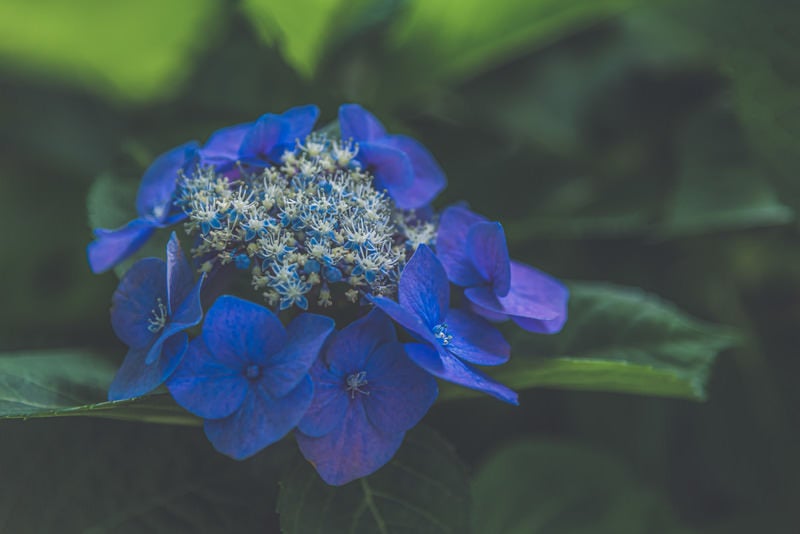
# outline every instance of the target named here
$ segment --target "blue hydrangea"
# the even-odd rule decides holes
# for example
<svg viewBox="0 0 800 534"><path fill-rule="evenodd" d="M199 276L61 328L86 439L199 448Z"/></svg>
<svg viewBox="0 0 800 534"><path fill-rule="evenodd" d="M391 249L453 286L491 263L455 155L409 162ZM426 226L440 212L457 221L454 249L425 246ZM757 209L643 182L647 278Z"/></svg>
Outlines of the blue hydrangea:
<svg viewBox="0 0 800 534"><path fill-rule="evenodd" d="M389 461L401 445L405 432L417 424L437 398L438 390L435 380L408 359L402 344L398 342L393 325L385 314L377 310L355 321L334 335L311 371L314 387L314 398L306 414L299 423L296 438L302 453L315 467L323 479L329 484L340 485L372 473Z"/></svg>
<svg viewBox="0 0 800 534"><path fill-rule="evenodd" d="M285 328L274 314L262 306L231 296L221 296L210 309L203 324L202 335L192 340L184 360L168 381L168 389L177 402L186 409L204 419L206 435L217 450L236 459L247 458L280 439L293 429L303 416L311 403L313 388L308 371L315 360L325 340L334 329L334 321L328 317L312 314L301 314Z"/></svg>
<svg viewBox="0 0 800 534"><path fill-rule="evenodd" d="M203 313L200 298L200 292L204 277L195 282L193 272L180 247L174 232L167 245L167 262L156 258L143 259L134 264L122 279L112 298L111 321L115 333L130 348L110 387L108 400L119 400L144 395L162 384L171 374L178 365L186 350L188 341L186 330L200 323Z"/></svg>

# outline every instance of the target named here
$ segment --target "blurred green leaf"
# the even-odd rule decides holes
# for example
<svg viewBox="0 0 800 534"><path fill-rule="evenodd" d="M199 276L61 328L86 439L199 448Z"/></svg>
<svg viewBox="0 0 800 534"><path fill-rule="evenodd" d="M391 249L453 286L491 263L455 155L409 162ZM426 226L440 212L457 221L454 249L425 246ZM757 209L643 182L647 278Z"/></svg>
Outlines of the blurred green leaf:
<svg viewBox="0 0 800 534"><path fill-rule="evenodd" d="M191 71L194 53L211 46L214 26L220 19L222 4L217 0L178 0L170 2L155 0L124 0L113 2L101 0L78 0L67 2L56 0L6 0L0 4L0 65L72 82L115 99L136 102L144 102L177 92L179 82Z"/></svg>
<svg viewBox="0 0 800 534"><path fill-rule="evenodd" d="M473 479L473 532L499 534L605 534L638 533L659 534L688 532L678 526L669 506L658 494L641 485L622 464L613 457L566 442L537 440L524 440L500 449L478 470Z"/></svg>
<svg viewBox="0 0 800 534"><path fill-rule="evenodd" d="M470 502L468 481L463 467L458 460L452 447L430 429L421 425L408 433L400 450L392 461L372 475L339 487L327 486L309 463L301 462L282 480L278 508L284 534L313 534L412 532L416 534L449 532L460 533L467 531Z"/></svg>
<svg viewBox="0 0 800 534"><path fill-rule="evenodd" d="M570 317L561 333L549 336L528 333L515 328L509 340L512 347L512 360L507 364L494 368L484 368L491 376L515 389L543 387L630 393L704 400L708 371L718 352L733 345L737 339L725 329L698 321L677 310L674 306L640 290L603 284L572 283L569 309ZM443 398L474 396L475 392L462 388L449 387L441 393Z"/></svg>
<svg viewBox="0 0 800 534"><path fill-rule="evenodd" d="M65 350L0 354L0 419L20 419L74 416L86 416L169 424L198 425L200 420L183 410L166 394L158 394L125 401L106 402L108 387L117 369L111 363L88 352Z"/></svg>

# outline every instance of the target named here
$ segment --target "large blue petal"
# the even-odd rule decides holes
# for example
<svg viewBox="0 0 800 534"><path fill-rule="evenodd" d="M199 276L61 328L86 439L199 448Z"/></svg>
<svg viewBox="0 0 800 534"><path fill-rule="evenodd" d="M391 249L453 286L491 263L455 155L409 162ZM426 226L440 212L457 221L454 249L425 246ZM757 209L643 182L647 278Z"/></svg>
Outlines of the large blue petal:
<svg viewBox="0 0 800 534"><path fill-rule="evenodd" d="M346 390L346 375L329 369L321 358L311 367L310 374L314 387L313 399L308 409L298 425L298 429L305 434L312 437L318 437L328 433L341 424L351 399L350 395Z"/></svg>
<svg viewBox="0 0 800 534"><path fill-rule="evenodd" d="M516 393L507 387L494 380L440 348L438 352L427 345L413 343L405 345L406 351L410 359L429 373L442 379L473 389L484 392L508 403L518 405L518 398Z"/></svg>
<svg viewBox="0 0 800 534"><path fill-rule="evenodd" d="M243 162L250 165L263 165L270 161L270 155L274 148L280 143L285 126L283 122L278 115L272 114L265 114L256 121L252 127L248 130L243 139L239 151L239 159Z"/></svg>
<svg viewBox="0 0 800 534"><path fill-rule="evenodd" d="M399 302L401 306L421 317L427 326L431 328L441 323L448 311L450 296L448 279L443 267L430 249L424 244L419 246L414 254L402 271L398 290Z"/></svg>
<svg viewBox="0 0 800 534"><path fill-rule="evenodd" d="M436 245L436 255L440 260L450 280L457 285L468 287L484 284L483 278L474 265L472 259L468 254L466 245L469 229L475 223L487 220L462 206L453 206L444 210L439 220Z"/></svg>
<svg viewBox="0 0 800 534"><path fill-rule="evenodd" d="M204 164L214 166L219 170L223 170L237 161L239 157L239 150L245 136L254 123L253 122L236 125L220 129L213 133L201 150L201 156Z"/></svg>
<svg viewBox="0 0 800 534"><path fill-rule="evenodd" d="M340 374L347 375L358 372L363 370L368 356L380 345L397 339L394 327L389 317L381 311L376 309L348 325L339 332L332 336L324 352L324 362L333 370Z"/></svg>
<svg viewBox="0 0 800 534"><path fill-rule="evenodd" d="M201 289L206 275L204 273L193 288L189 296L184 300L176 311L168 320L166 324L159 333L160 339L165 339L177 333L185 330L200 323L203 317L203 313L201 299ZM152 349L147 357L146 362L148 364L152 363L158 356L158 352Z"/></svg>
<svg viewBox="0 0 800 534"><path fill-rule="evenodd" d="M263 372L263 383L272 396L281 397L293 389L308 373L311 366L317 358L325 341L333 331L335 326L333 319L320 315L305 313L295 318L289 325L287 329L288 339L283 349L271 356Z"/></svg>
<svg viewBox="0 0 800 534"><path fill-rule="evenodd" d="M257 304L229 295L220 296L208 311L204 322L202 334L208 347L218 360L229 362L249 362L266 366L270 356L284 347L287 340L287 334L279 319L268 309Z"/></svg>
<svg viewBox="0 0 800 534"><path fill-rule="evenodd" d="M145 349L157 338L156 334L148 329L154 309L158 310L158 298L166 307L166 266L163 260L155 258L147 258L137 262L125 273L112 297L111 321L114 332L129 347L140 349Z"/></svg>
<svg viewBox="0 0 800 534"><path fill-rule="evenodd" d="M359 149L356 159L375 175L375 188L380 191L385 189L398 206L404 208L397 200L395 194L411 187L414 177L413 168L409 159L404 153L396 149L373 143L364 142L359 145Z"/></svg>
<svg viewBox="0 0 800 534"><path fill-rule="evenodd" d="M338 115L340 127L341 137L345 140L352 139L358 142L371 141L379 139L386 135L386 130L373 114L367 111L361 106L357 104L345 104L340 106Z"/></svg>
<svg viewBox="0 0 800 534"><path fill-rule="evenodd" d="M197 156L198 144L192 141L172 149L156 158L144 174L136 197L136 208L140 216L151 218L159 222L164 220L171 212L173 197L177 184L179 172L192 163Z"/></svg>
<svg viewBox="0 0 800 534"><path fill-rule="evenodd" d="M391 342L382 345L371 354L365 369L367 383L364 388L369 394L362 399L367 416L373 425L386 434L403 432L415 426L427 412L438 395L438 386L434 378L408 359L402 343Z"/></svg>
<svg viewBox="0 0 800 534"><path fill-rule="evenodd" d="M159 357L151 364L145 363L149 350L155 350L151 347L139 349L131 349L126 356L121 366L110 385L108 399L112 401L127 399L144 395L150 392L162 384L172 373L180 362L186 350L188 343L188 336L184 333L180 333L164 341L158 340L154 345L159 352Z"/></svg>
<svg viewBox="0 0 800 534"><path fill-rule="evenodd" d="M411 333L422 339L432 343L436 343L431 327L426 324L421 317L403 307L399 304L385 297L370 297L370 300L381 310Z"/></svg>
<svg viewBox="0 0 800 534"><path fill-rule="evenodd" d="M167 304L169 312L172 315L188 296L191 292L194 285L194 272L183 252L175 232L172 233L166 247L167 281L167 290L168 300Z"/></svg>
<svg viewBox="0 0 800 534"><path fill-rule="evenodd" d="M240 407L248 391L250 384L242 369L228 367L225 362L218 361L208 349L200 336L192 340L181 362L167 382L167 386L175 401L185 409L202 418L215 419L227 417Z"/></svg>
<svg viewBox="0 0 800 534"><path fill-rule="evenodd" d="M380 141L381 145L390 147L399 150L406 155L411 164L413 175L413 182L406 188L391 192L397 206L403 209L413 209L422 207L430 203L448 185L444 172L430 153L423 145L414 139L404 135L390 135Z"/></svg>
<svg viewBox="0 0 800 534"><path fill-rule="evenodd" d="M250 388L240 408L231 415L223 419L207 419L204 426L208 438L217 450L235 459L241 460L253 455L269 445L279 440L295 427L307 409L311 401L313 390L311 379L307 376L290 393L279 399L274 398L257 382Z"/></svg>
<svg viewBox="0 0 800 534"><path fill-rule="evenodd" d="M114 230L98 229L94 231L96 239L87 246L87 257L91 270L97 274L107 271L126 259L142 247L155 231L154 223L143 219L135 219L123 227Z"/></svg>
<svg viewBox="0 0 800 534"><path fill-rule="evenodd" d="M311 133L320 113L319 108L314 105L304 105L291 108L280 115L282 119L287 125L283 136L282 143L294 146L296 140L302 141Z"/></svg>
<svg viewBox="0 0 800 534"><path fill-rule="evenodd" d="M329 484L339 486L361 477L371 474L387 463L394 456L401 444L405 433L384 434L370 424L366 417L361 402L352 402L341 425L322 437L316 438L306 436L296 431L296 438L303 456L312 463L323 480Z"/></svg>
<svg viewBox="0 0 800 534"><path fill-rule="evenodd" d="M448 333L453 337L445 348L450 352L464 360L481 365L499 365L508 361L510 357L510 346L500 331L490 324L484 319L466 311L455 309L451 309L446 319L448 327Z"/></svg>
<svg viewBox="0 0 800 534"><path fill-rule="evenodd" d="M500 297L508 294L510 286L510 260L505 237L502 226L495 222L479 222L472 225L469 230L466 245L468 254L483 279L491 285L495 294Z"/></svg>

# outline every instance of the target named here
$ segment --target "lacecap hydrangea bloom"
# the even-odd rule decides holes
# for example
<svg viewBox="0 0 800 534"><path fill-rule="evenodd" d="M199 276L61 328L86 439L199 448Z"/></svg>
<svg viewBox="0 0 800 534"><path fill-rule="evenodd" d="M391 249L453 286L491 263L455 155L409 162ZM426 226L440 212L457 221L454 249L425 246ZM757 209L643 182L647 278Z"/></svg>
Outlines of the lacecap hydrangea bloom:
<svg viewBox="0 0 800 534"><path fill-rule="evenodd" d="M167 247L166 260L142 258L125 273L113 298L112 325L130 350L111 387L108 398L115 400L143 395L164 384L179 405L203 419L206 436L217 450L236 459L246 459L293 432L302 453L330 485L341 485L376 471L393 457L408 430L422 419L438 395L437 378L517 404L517 394L479 369L504 364L512 349L495 324L509 319L525 330L546 334L558 332L566 320L568 290L555 278L510 258L502 226L458 204L438 213L431 204L448 183L441 167L427 149L409 136L388 133L378 119L355 103L339 109L338 135L334 128L314 129L320 111L314 106L302 106L216 131L204 145L191 141L160 156L144 174L136 202L137 218L119 230L97 230L87 252L91 270L102 273L130 257L159 229L174 226L183 231L188 260L174 232Z"/></svg>

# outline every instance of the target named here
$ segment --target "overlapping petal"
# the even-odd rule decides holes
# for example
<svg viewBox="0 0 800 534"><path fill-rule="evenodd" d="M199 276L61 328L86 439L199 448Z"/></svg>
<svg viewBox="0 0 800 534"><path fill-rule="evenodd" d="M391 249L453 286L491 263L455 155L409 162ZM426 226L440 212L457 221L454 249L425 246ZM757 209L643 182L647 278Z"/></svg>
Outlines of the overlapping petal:
<svg viewBox="0 0 800 534"><path fill-rule="evenodd" d="M129 350L120 368L117 372L109 388L108 400L113 401L127 399L144 395L161 385L172 373L180 363L188 346L188 336L181 331L168 339L156 338L153 346L142 348L133 348ZM148 356L153 353L158 353L151 364L146 363Z"/></svg>
<svg viewBox="0 0 800 534"><path fill-rule="evenodd" d="M98 229L94 231L95 239L87 247L87 257L90 268L96 275L112 268L136 252L148 241L155 231L156 227L152 222L144 219L134 219L124 226L114 230Z"/></svg>

